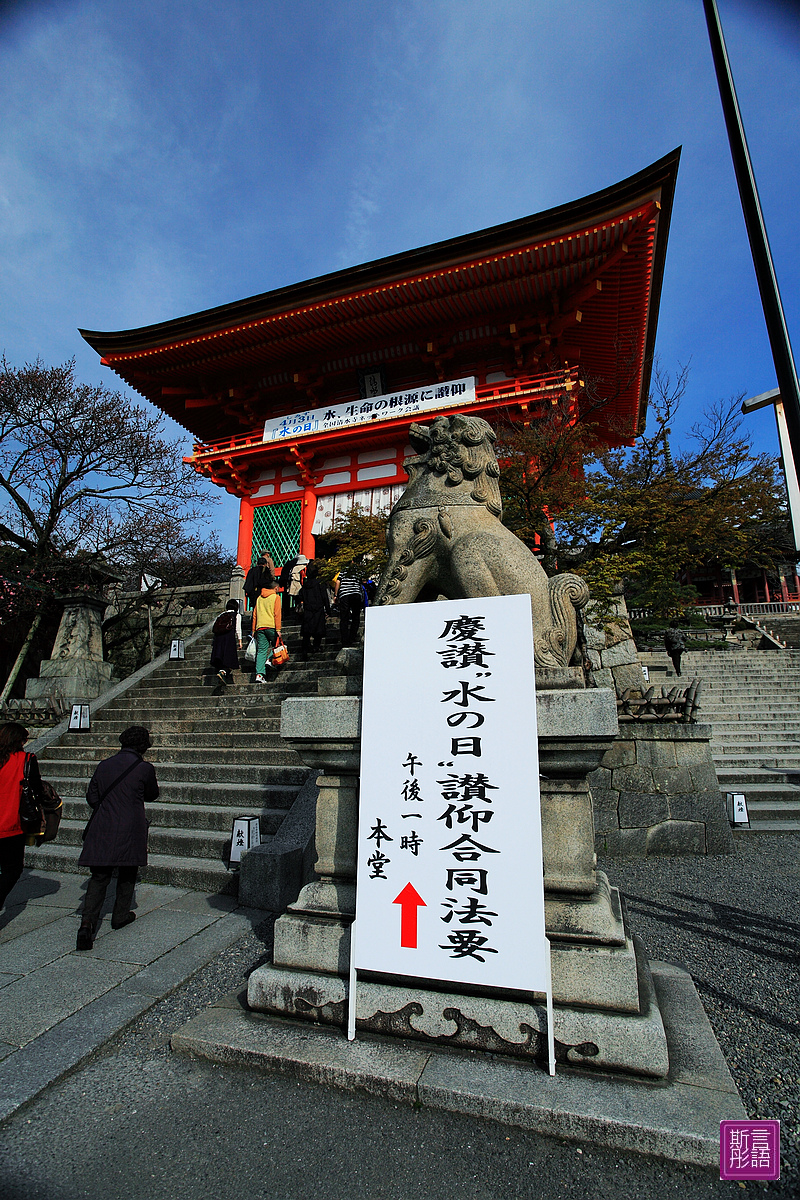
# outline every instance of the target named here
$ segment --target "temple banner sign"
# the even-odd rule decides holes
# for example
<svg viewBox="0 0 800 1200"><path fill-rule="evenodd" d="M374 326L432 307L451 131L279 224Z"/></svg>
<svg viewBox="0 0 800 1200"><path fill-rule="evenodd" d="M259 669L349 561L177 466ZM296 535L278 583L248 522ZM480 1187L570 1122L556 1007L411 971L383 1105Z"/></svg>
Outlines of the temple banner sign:
<svg viewBox="0 0 800 1200"><path fill-rule="evenodd" d="M545 934L539 776L530 596L511 596L373 607L366 614L359 837L354 968L365 971L550 994L549 946Z"/></svg>
<svg viewBox="0 0 800 1200"><path fill-rule="evenodd" d="M315 409L309 409L266 421L262 441L269 442L291 440L335 430L454 408L460 409L476 403L476 382L474 376Z"/></svg>

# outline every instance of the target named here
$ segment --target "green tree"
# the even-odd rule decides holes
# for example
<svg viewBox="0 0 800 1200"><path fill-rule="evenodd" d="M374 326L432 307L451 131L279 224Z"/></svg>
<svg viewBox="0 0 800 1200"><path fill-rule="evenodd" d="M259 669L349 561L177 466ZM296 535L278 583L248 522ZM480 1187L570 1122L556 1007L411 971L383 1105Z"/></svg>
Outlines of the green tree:
<svg viewBox="0 0 800 1200"><path fill-rule="evenodd" d="M682 367L674 377L656 368L648 429L633 447L607 448L596 439L596 406L577 412L562 405L543 421L501 436L503 520L529 544L538 536L546 570L571 570L583 576L600 606L609 603L618 584L623 583L629 601L665 614L687 602L695 593L679 582L682 572L711 562L734 568L748 562L767 568L793 555L788 536L785 491L772 456L756 453L741 427L740 397L710 406L691 430L684 444L673 451L669 444L670 432L687 389L688 369Z"/></svg>
<svg viewBox="0 0 800 1200"><path fill-rule="evenodd" d="M332 529L326 540L333 549L325 561L321 561L321 577L329 582L348 564L355 561L362 564L365 574L379 576L385 568L388 558L386 546L386 532L389 513L376 515L370 514L361 506L355 504L350 511L336 519Z"/></svg>

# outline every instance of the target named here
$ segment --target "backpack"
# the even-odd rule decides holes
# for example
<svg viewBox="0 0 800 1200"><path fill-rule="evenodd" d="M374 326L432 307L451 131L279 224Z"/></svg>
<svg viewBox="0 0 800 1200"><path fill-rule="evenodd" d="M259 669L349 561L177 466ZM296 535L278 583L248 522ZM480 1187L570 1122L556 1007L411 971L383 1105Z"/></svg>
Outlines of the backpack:
<svg viewBox="0 0 800 1200"><path fill-rule="evenodd" d="M216 619L212 628L213 635L218 636L226 634L232 629L235 616L234 612L230 610L226 610Z"/></svg>

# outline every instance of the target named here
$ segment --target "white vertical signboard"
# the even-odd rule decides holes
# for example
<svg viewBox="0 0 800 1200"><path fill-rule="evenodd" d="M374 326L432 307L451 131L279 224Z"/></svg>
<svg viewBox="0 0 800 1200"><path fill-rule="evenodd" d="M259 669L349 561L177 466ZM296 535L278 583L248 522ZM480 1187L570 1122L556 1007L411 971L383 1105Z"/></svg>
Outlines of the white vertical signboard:
<svg viewBox="0 0 800 1200"><path fill-rule="evenodd" d="M539 993L548 996L548 1035L552 1046L549 946L545 934L538 754L530 598L524 595L369 608L366 615L357 896L352 969ZM351 990L351 1036L353 1031L354 994Z"/></svg>

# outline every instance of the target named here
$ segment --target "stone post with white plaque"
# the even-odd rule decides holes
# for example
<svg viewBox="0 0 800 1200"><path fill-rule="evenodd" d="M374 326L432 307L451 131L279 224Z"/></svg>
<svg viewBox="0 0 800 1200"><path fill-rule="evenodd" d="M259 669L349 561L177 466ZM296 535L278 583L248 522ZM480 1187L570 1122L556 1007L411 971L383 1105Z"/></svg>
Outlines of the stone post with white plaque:
<svg viewBox="0 0 800 1200"><path fill-rule="evenodd" d="M487 716L499 697L488 688L503 671L442 667L430 686L427 705L406 700L423 692L423 676L448 639L414 637L414 618L423 613L444 628L448 619L486 617L486 601L474 599L368 611L366 705L363 713L354 653L349 654L351 674L319 683L322 695L286 699L282 709L281 734L321 776L317 815L317 876L276 923L274 961L251 974L247 999L252 1009L346 1027L351 928L356 911L356 874L363 900L355 941L358 970L356 1029L543 1060L546 1056L546 1000L535 966L536 888L544 891L544 923L551 953L556 1053L559 1061L662 1078L669 1070L666 1040L647 961L625 928L618 892L596 868L591 799L585 776L596 768L617 731L615 696L607 689L540 690L527 728L520 728L513 701L521 681L514 682L499 722ZM476 778L478 767L489 785L480 808L461 797L444 798L452 773ZM400 770L408 752L425 763L426 807L407 807L402 788L418 778ZM371 633L390 614L407 624L412 633L389 633L378 655L397 656L370 673ZM413 840L433 846L440 876L457 885L450 891L436 883L436 867L413 884ZM448 861L461 834L474 835L485 861ZM384 676L390 723L371 728L375 682ZM471 754L488 723L509 752L507 764L502 753ZM427 959L416 968L413 948L401 946L404 923L425 937ZM362 783L372 808L362 808L361 851L358 838L362 720L369 763ZM387 883L376 921L364 920L368 888ZM492 634L512 676L526 655L509 655L495 625ZM536 810L536 792L541 796L541 849L525 813ZM486 864L502 845L508 868L486 876ZM538 779L519 771L526 755L534 763L538 729ZM503 806L513 818L496 845L487 835L501 828ZM420 749L433 729L432 772ZM393 761L416 728L422 741L403 747L403 761ZM369 879L373 854L386 879ZM461 885L453 871L473 872ZM439 721L434 709L449 692ZM495 606L521 597L492 597ZM509 966L501 971L491 965L502 957ZM415 839L399 827L414 824ZM532 654L529 687L533 703ZM421 817L406 820L404 809ZM383 943L393 952L382 958Z"/></svg>

